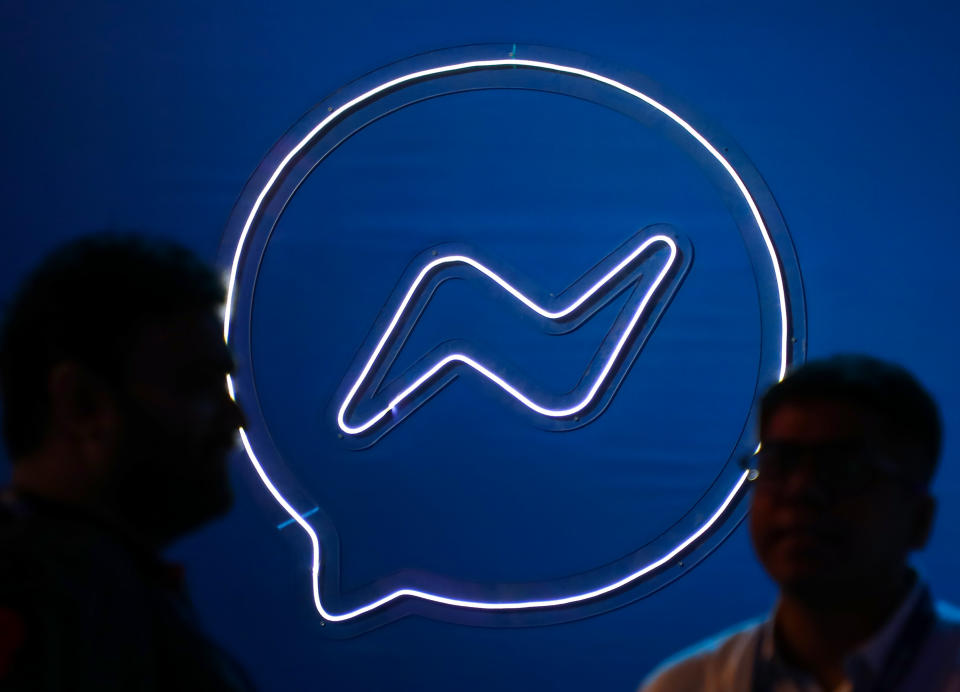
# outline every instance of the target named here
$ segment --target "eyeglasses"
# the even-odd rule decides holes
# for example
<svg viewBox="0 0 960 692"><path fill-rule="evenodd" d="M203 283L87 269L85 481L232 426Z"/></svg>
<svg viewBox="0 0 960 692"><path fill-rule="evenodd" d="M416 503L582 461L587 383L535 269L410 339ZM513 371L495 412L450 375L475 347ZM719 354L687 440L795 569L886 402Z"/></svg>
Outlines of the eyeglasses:
<svg viewBox="0 0 960 692"><path fill-rule="evenodd" d="M801 465L806 464L811 468L817 486L826 491L838 493L854 493L867 490L882 481L893 481L920 493L926 486L906 469L880 451L858 439L809 444L786 442L765 442L756 454L741 458L741 468L756 472L755 478L757 482L772 485L785 483Z"/></svg>

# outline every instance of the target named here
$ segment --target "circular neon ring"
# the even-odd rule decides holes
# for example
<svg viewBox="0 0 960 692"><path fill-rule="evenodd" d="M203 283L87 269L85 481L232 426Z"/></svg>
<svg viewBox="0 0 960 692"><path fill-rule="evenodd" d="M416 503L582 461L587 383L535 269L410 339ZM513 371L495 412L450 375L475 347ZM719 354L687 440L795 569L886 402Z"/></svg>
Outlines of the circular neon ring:
<svg viewBox="0 0 960 692"><path fill-rule="evenodd" d="M229 343L231 319L237 275L249 231L266 198L291 161L335 120L384 92L427 77L501 67L522 67L582 77L616 89L645 103L671 119L697 141L723 168L735 184L751 212L764 241L773 270L778 292L780 320L780 363L777 380L782 380L787 369L789 327L786 291L778 254L757 204L740 176L727 159L695 128L673 111L647 95L616 80L584 69L542 61L507 58L461 62L413 72L382 83L332 110L283 157L259 193L247 216L237 243L228 277L226 307L223 328L224 342ZM616 581L592 590L552 599L505 602L479 601L454 598L415 589L399 589L358 608L341 613L328 612L323 606L319 586L321 555L319 540L313 528L289 503L271 481L257 458L245 430L239 430L243 446L260 479L277 502L310 537L313 555L312 568L314 604L321 617L332 622L342 622L366 614L402 597L411 597L455 607L493 611L541 609L570 605L607 595L628 585L671 561L709 530L726 511L748 480L749 471L744 471L715 512L682 542L656 560ZM226 383L232 398L235 392L229 375Z"/></svg>

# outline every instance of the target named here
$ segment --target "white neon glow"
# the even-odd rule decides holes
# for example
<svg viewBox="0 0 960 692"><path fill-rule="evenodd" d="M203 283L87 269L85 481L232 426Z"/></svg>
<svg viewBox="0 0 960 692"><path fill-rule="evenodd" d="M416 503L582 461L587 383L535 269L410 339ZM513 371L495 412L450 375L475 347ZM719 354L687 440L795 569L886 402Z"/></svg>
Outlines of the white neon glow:
<svg viewBox="0 0 960 692"><path fill-rule="evenodd" d="M782 380L786 372L787 360L788 321L785 288L776 249L759 209L743 180L726 158L695 128L673 111L649 96L616 80L584 69L541 61L508 58L501 59L469 61L422 70L398 77L373 88L331 111L283 157L256 198L246 219L239 238L229 274L223 336L228 343L237 272L248 233L264 201L279 178L293 159L313 140L338 118L379 94L407 83L437 75L507 66L524 67L579 76L604 84L641 100L665 115L685 130L718 161L734 182L747 204L761 233L769 255L776 280L780 305L781 333L780 339L781 353L778 380Z"/></svg>
<svg viewBox="0 0 960 692"><path fill-rule="evenodd" d="M242 427L240 432L243 445L256 471L264 484L275 499L306 532L311 540L313 559L312 571L314 604L321 617L332 622L342 622L366 614L400 598L409 597L456 607L478 610L524 610L564 606L593 599L616 591L669 563L700 538L714 525L727 510L747 480L747 471L742 474L724 500L711 516L682 542L650 563L618 580L594 589L566 596L549 599L505 602L495 601L479 601L455 598L416 589L405 588L396 590L378 599L353 610L337 613L329 611L323 605L319 587L321 556L319 539L311 526L286 500L269 479L258 460Z"/></svg>
<svg viewBox="0 0 960 692"><path fill-rule="evenodd" d="M531 410L548 417L564 417L574 415L588 406L594 399L611 372L620 353L639 323L651 299L675 263L678 253L676 243L666 235L655 235L644 241L607 273L567 306L555 311L542 307L486 266L468 256L454 255L437 258L425 265L411 284L391 320L339 408L337 422L343 432L353 435L366 431L418 390L438 372L451 363L458 362L469 366L492 381ZM662 243L669 248L669 257L642 299L595 380L581 399L564 408L552 409L537 403L486 366L463 353L450 354L435 363L414 382L397 395L380 411L359 425L351 426L345 420L347 410L362 385L367 378L403 317L422 283L433 271L445 265L462 264L470 266L497 284L529 309L548 319L559 320L572 314L588 302L590 298L624 271L639 256L655 243Z"/></svg>
<svg viewBox="0 0 960 692"><path fill-rule="evenodd" d="M229 343L231 317L240 262L251 227L273 187L299 153L341 116L357 108L378 95L395 88L428 77L467 71L510 66L542 70L582 77L608 86L642 101L671 119L697 141L722 167L733 181L750 210L767 249L778 291L780 320L780 362L778 381L783 379L787 366L789 330L785 286L776 249L757 204L740 176L727 159L698 131L673 111L649 96L611 78L584 69L542 61L524 60L511 57L503 59L466 61L413 72L380 84L332 110L305 135L280 161L258 194L244 222L233 257L229 274L223 330L224 341ZM270 480L256 456L245 431L241 427L240 437L247 454L260 479L277 502L308 535L312 545L313 596L316 609L324 619L334 622L345 621L366 614L402 597L411 597L457 607L496 611L547 608L569 605L603 596L626 586L673 560L708 531L723 516L746 482L748 472L744 471L719 507L698 529L671 550L652 562L618 580L592 590L553 599L506 602L469 601L412 589L400 589L356 609L340 613L329 612L323 606L319 585L321 553L318 537L310 525L282 495ZM233 384L230 380L229 385L232 394Z"/></svg>

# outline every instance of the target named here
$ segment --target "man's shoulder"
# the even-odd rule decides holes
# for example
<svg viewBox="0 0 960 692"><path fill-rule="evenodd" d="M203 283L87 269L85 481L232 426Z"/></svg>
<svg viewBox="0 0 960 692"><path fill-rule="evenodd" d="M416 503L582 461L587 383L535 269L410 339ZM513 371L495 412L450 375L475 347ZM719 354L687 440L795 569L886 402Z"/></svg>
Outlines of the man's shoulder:
<svg viewBox="0 0 960 692"><path fill-rule="evenodd" d="M54 540L55 536L48 526L31 518L18 517L8 513L0 513L0 593L14 587L22 588L39 587L45 574L50 573L47 564L54 561L58 552L54 548Z"/></svg>
<svg viewBox="0 0 960 692"><path fill-rule="evenodd" d="M660 664L641 685L640 692L710 692L714 690L729 690L746 689L752 673L754 659L764 623L764 618L757 618L736 625L679 652Z"/></svg>
<svg viewBox="0 0 960 692"><path fill-rule="evenodd" d="M148 596L147 587L135 556L107 534L94 526L72 521L55 515L31 514L13 516L9 515L0 518L0 605L56 614L58 620L77 609L84 610L76 615L81 620L89 614L104 616L108 606L127 613L132 606L145 607Z"/></svg>
<svg viewBox="0 0 960 692"><path fill-rule="evenodd" d="M6 514L0 516L0 552L4 557L3 566L16 571L40 561L61 567L66 563L74 575L83 568L99 566L115 561L126 554L115 541L110 540L109 536L91 526L54 516L35 514L20 516ZM9 559L12 555L21 559L16 561Z"/></svg>

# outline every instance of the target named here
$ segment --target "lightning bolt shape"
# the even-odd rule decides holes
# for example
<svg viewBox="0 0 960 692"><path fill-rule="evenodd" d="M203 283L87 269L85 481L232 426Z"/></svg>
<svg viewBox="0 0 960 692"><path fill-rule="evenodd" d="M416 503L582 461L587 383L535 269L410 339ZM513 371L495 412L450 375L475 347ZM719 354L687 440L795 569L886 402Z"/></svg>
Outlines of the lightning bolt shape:
<svg viewBox="0 0 960 692"><path fill-rule="evenodd" d="M423 267L409 286L403 298L339 407L337 418L338 428L347 435L359 435L371 429L393 410L411 398L442 370L454 362L466 365L490 380L515 399L536 413L552 418L562 418L576 415L592 404L610 376L619 357L640 323L653 297L676 264L679 253L676 241L667 235L659 234L645 239L600 278L565 306L557 310L551 310L537 303L487 266L467 255L455 254L435 258ZM437 361L372 416L354 426L347 422L347 414L359 391L367 381L389 342L409 312L415 296L431 275L442 268L457 264L469 266L496 284L529 310L556 322L576 314L600 291L626 273L635 260L654 245L664 245L669 251L668 257L638 304L603 365L581 398L562 408L550 408L536 401L486 365L465 353L450 354Z"/></svg>

